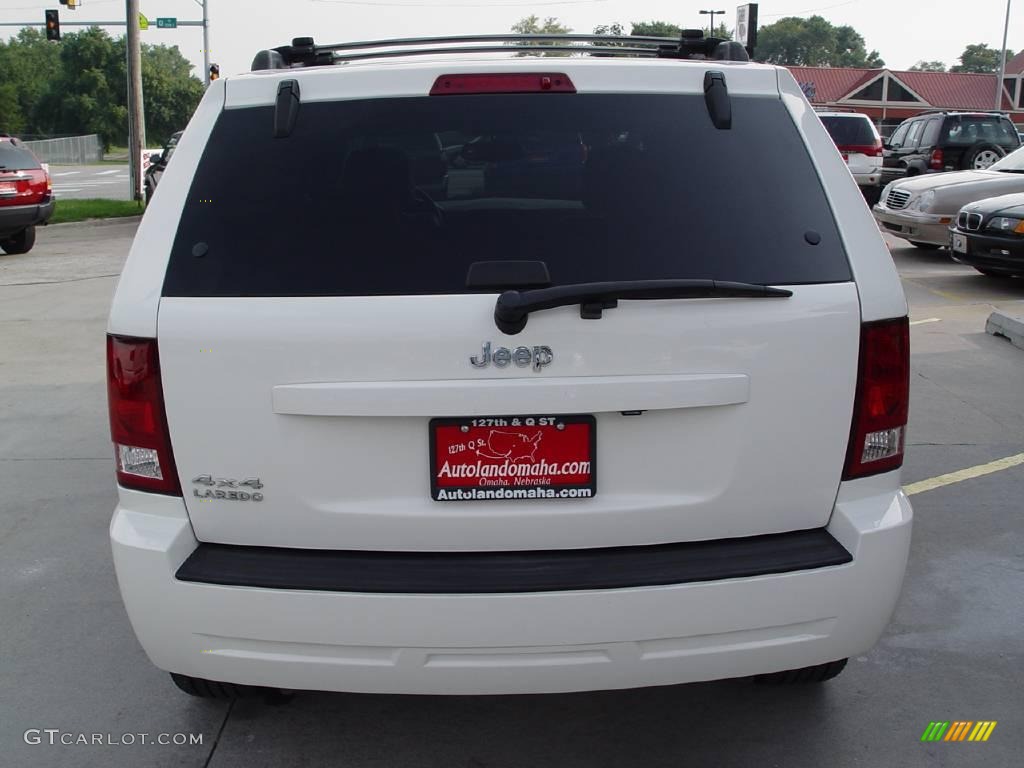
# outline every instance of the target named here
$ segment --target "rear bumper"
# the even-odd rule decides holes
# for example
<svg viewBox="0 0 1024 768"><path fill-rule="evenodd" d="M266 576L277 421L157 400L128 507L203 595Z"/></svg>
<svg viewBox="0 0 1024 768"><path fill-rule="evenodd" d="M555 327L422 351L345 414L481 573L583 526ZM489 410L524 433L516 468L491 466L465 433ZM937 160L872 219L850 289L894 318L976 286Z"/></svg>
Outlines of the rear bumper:
<svg viewBox="0 0 1024 768"><path fill-rule="evenodd" d="M873 215L887 233L911 241L949 247L949 226L955 215L925 214L893 210L877 204L873 209Z"/></svg>
<svg viewBox="0 0 1024 768"><path fill-rule="evenodd" d="M885 629L899 594L909 548L912 510L904 494L886 487L882 476L844 485L827 531L854 557L843 565L749 577L650 587L499 594L380 594L229 586L181 581L174 574L198 547L181 500L123 490L110 530L118 580L132 626L151 660L162 669L207 679L291 689L428 694L476 694L554 692L652 686L736 677L813 665L862 653L872 647Z"/></svg>
<svg viewBox="0 0 1024 768"><path fill-rule="evenodd" d="M859 186L878 186L881 180L881 169L876 169L857 171L851 169L852 175Z"/></svg>
<svg viewBox="0 0 1024 768"><path fill-rule="evenodd" d="M0 237L5 237L16 234L29 226L43 224L49 221L54 211L55 201L52 199L45 203L32 205L8 206L0 206Z"/></svg>

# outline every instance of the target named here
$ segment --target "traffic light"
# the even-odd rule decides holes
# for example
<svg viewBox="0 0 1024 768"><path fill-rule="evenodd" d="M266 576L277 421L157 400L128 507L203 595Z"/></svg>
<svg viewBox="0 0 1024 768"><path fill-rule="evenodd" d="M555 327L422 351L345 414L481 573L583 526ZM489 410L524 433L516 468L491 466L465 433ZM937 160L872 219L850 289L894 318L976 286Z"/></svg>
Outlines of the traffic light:
<svg viewBox="0 0 1024 768"><path fill-rule="evenodd" d="M58 10L47 9L45 13L46 40L50 41L59 41L61 38L60 29L59 14Z"/></svg>
<svg viewBox="0 0 1024 768"><path fill-rule="evenodd" d="M216 64L211 64L209 71L209 78L211 82L219 78L219 66Z"/></svg>

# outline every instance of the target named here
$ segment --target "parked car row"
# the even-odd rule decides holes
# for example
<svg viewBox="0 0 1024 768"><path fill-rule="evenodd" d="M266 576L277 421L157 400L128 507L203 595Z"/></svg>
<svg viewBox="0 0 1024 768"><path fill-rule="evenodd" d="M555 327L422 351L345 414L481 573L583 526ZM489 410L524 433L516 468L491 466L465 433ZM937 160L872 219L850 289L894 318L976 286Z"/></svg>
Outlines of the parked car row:
<svg viewBox="0 0 1024 768"><path fill-rule="evenodd" d="M956 260L975 267L984 274L997 276L1024 275L1024 212L1020 207L1024 200L1024 149L1019 149L986 169L923 176L891 182L885 187L878 203L873 210L876 219L886 231L920 248L931 249L948 246Z"/></svg>
<svg viewBox="0 0 1024 768"><path fill-rule="evenodd" d="M904 121L884 143L868 115L850 111L820 111L818 115L868 201L881 228L921 249L949 248L954 258L988 276L1024 275L1024 152L1016 127L1004 113L932 111Z"/></svg>

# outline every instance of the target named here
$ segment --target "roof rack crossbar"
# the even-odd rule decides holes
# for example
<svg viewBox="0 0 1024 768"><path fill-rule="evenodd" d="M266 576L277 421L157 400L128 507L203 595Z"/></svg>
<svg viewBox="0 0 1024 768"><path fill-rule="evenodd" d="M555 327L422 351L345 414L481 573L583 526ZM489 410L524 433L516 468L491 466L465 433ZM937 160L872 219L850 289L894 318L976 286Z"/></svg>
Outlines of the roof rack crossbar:
<svg viewBox="0 0 1024 768"><path fill-rule="evenodd" d="M456 53L487 53L520 52L583 53L611 56L624 56L657 57L657 49L596 46L577 46L495 45L491 46L446 47L351 53L336 53L333 57L336 62L384 58L389 58Z"/></svg>
<svg viewBox="0 0 1024 768"><path fill-rule="evenodd" d="M593 35L594 34L573 34L505 34L388 39L320 45L315 46L319 50L337 51L428 45L474 43L521 42L543 42L547 41L627 43L634 46L641 44L655 45L678 44L679 39L670 37Z"/></svg>

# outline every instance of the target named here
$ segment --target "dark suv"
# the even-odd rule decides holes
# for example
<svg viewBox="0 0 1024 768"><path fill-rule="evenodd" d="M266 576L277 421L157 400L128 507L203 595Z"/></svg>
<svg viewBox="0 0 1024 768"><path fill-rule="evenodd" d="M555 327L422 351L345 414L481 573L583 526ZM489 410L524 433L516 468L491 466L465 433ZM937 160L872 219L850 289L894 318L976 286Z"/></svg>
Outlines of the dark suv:
<svg viewBox="0 0 1024 768"><path fill-rule="evenodd" d="M885 146L883 170L883 184L898 178L926 173L987 168L1022 145L1015 126L1007 116L999 112L927 112L903 122L891 136Z"/></svg>

